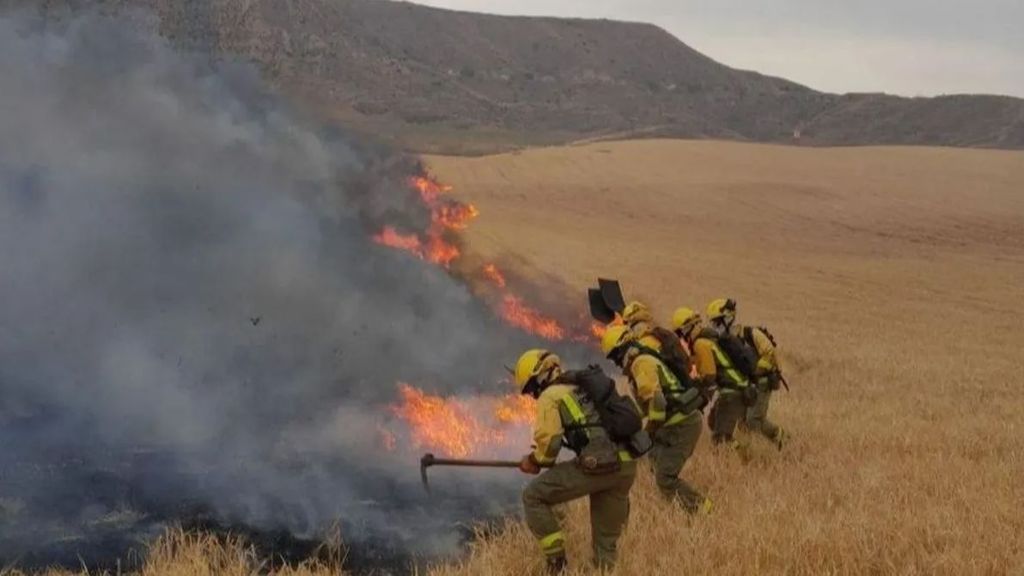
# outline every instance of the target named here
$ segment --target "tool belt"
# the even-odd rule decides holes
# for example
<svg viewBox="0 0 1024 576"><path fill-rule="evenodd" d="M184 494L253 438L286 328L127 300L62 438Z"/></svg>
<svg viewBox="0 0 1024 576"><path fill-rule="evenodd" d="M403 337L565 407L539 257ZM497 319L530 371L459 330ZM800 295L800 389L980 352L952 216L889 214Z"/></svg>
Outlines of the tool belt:
<svg viewBox="0 0 1024 576"><path fill-rule="evenodd" d="M641 430L632 436L626 444L626 448L629 455L633 458L638 458L644 455L653 448L653 440L650 434L645 430Z"/></svg>
<svg viewBox="0 0 1024 576"><path fill-rule="evenodd" d="M703 409L708 403L706 396L696 387L691 387L684 390L674 391L670 393L666 391L666 396L669 418L674 414L679 413L687 415L694 411Z"/></svg>
<svg viewBox="0 0 1024 576"><path fill-rule="evenodd" d="M607 437L602 435L591 439L579 452L575 461L584 474L593 475L603 475L618 472L621 468L620 448Z"/></svg>

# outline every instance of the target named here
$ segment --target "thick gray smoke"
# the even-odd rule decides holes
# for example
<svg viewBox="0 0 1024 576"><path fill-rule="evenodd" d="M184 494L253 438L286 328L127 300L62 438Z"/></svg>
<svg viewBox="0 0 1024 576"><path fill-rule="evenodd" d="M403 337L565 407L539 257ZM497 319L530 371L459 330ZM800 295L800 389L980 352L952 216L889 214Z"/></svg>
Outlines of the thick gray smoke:
<svg viewBox="0 0 1024 576"><path fill-rule="evenodd" d="M383 224L422 230L429 216L405 181L416 168L413 161L310 128L263 91L252 68L181 57L155 36L94 16L46 26L24 15L0 16L0 463L0 558L13 559L59 542L77 555L93 541L117 542L124 529L158 531L161 521L200 510L215 520L312 536L338 518L350 540L371 537L407 542L411 534L442 533L446 517L427 507L420 495L415 461L380 451L375 427L395 396L395 381L409 380L431 391L493 389L503 369L530 340L504 326L458 282L438 268L367 240Z"/></svg>

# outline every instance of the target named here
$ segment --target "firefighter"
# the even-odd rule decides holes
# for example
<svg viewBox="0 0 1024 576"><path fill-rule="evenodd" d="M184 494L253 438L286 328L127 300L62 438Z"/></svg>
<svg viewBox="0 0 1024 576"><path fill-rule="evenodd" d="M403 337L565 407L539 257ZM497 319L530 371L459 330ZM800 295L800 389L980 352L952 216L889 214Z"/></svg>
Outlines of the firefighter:
<svg viewBox="0 0 1024 576"><path fill-rule="evenodd" d="M514 382L521 393L530 395L537 399L537 414L534 432L534 450L521 459L520 470L528 474L539 474L543 466L552 466L529 483L523 493L526 523L538 541L545 556L548 573L559 574L567 570L564 535L552 507L589 495L594 562L599 569L611 568L616 561L617 543L627 521L629 512L629 493L636 475L636 464L626 448L612 441L600 423L600 418L593 403L572 384L569 375L563 373L560 358L548 351L536 349L527 351L519 358L514 371ZM580 455L582 450L597 461L609 461L614 464L602 470L585 470L579 459L554 464L563 445Z"/></svg>
<svg viewBox="0 0 1024 576"><path fill-rule="evenodd" d="M693 354L693 359L700 387L706 390L717 389L717 397L709 415L709 426L712 431L712 443L717 444L728 443L734 447L738 446L733 436L738 423L744 419L751 388L748 380L733 364L731 360L721 349L717 343L720 335L714 324L706 325L694 310L682 307L673 314L673 328L678 335L686 341ZM709 317L715 315L709 306Z"/></svg>
<svg viewBox="0 0 1024 576"><path fill-rule="evenodd" d="M721 324L722 328L749 346L756 352L757 362L751 377L752 384L757 387L757 396L754 404L747 409L744 424L748 430L762 435L772 442L781 450L786 438L785 430L770 420L768 414L772 393L780 388L782 378L775 345L771 337L761 328L753 326L745 326L736 322L736 301L729 299L718 299L711 304L719 313L715 321Z"/></svg>
<svg viewBox="0 0 1024 576"><path fill-rule="evenodd" d="M649 309L644 303L637 301L632 301L624 307L622 314L622 321L630 330L635 336L637 341L642 345L660 354L662 347L660 340L652 334L657 326Z"/></svg>
<svg viewBox="0 0 1024 576"><path fill-rule="evenodd" d="M695 388L686 388L665 364L646 348L636 345L637 337L628 326L611 326L602 337L602 352L620 368L629 381L646 417L646 428L655 441L651 456L657 486L664 497L677 500L687 512L710 511L711 502L678 476L693 453L701 434L703 423L702 408L705 403L703 395Z"/></svg>

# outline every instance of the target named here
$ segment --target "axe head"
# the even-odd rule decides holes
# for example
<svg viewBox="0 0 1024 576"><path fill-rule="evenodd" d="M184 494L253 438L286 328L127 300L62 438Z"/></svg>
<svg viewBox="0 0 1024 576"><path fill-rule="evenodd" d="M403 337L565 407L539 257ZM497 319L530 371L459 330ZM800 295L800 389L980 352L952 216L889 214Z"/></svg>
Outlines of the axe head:
<svg viewBox="0 0 1024 576"><path fill-rule="evenodd" d="M621 287L617 280L598 278L599 291L606 306L613 311L620 314L625 310L625 303Z"/></svg>
<svg viewBox="0 0 1024 576"><path fill-rule="evenodd" d="M588 290L588 298L591 317L602 323L607 324L613 321L615 317L615 311L609 308L605 302L600 290L592 288Z"/></svg>
<svg viewBox="0 0 1024 576"><path fill-rule="evenodd" d="M427 493L430 494L430 489L428 481L427 469L434 464L435 458L434 454L428 453L421 458L420 467L421 477L424 488Z"/></svg>

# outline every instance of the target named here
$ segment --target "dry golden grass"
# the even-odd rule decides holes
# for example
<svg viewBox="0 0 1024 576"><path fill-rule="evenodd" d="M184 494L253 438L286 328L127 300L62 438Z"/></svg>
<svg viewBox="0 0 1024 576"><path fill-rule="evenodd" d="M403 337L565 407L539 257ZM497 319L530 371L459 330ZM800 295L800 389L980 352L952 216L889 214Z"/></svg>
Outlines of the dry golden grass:
<svg viewBox="0 0 1024 576"><path fill-rule="evenodd" d="M684 474L717 502L713 516L692 520L660 503L646 474L635 487L633 519L624 538L618 574L1024 574L1024 396L1021 392L1024 334L1024 153L915 148L814 149L712 142L646 141L594 144L472 159L435 157L429 161L436 173L483 213L468 233L470 247L483 259L501 259L524 275L558 280L580 293L599 275L620 278L629 293L649 301L664 317L677 305L700 306L719 294L738 298L741 318L770 325L788 352L793 393L777 395L772 413L794 436L783 453L756 441L750 463L710 450L706 436ZM538 574L539 552L521 524L513 521L503 535L481 540L462 564L436 568L435 575ZM576 504L569 513L570 559L579 567L590 559L584 504Z"/></svg>
<svg viewBox="0 0 1024 576"><path fill-rule="evenodd" d="M794 436L783 453L755 440L746 464L733 453L714 453L705 437L683 475L716 500L713 515L693 519L661 502L646 471L634 487L632 520L621 544L619 575L714 574L1024 574L1024 396L1020 387L1024 361L1024 153L914 148L813 149L711 142L648 141L595 144L473 159L436 157L429 160L438 175L479 206L483 215L468 232L469 247L481 258L501 259L522 274L561 282L580 293L599 275L620 277L630 294L644 298L665 316L677 305L699 305L720 294L739 298L742 318L770 325L786 349L793 394L779 393L772 413ZM253 574L271 569L242 544L174 533L153 548L143 575ZM532 538L514 518L499 535L480 538L461 563L435 567L434 576L538 575L542 560ZM590 545L584 502L568 507L569 554L575 566L587 566ZM337 573L337 567L314 564L275 573L299 576Z"/></svg>

